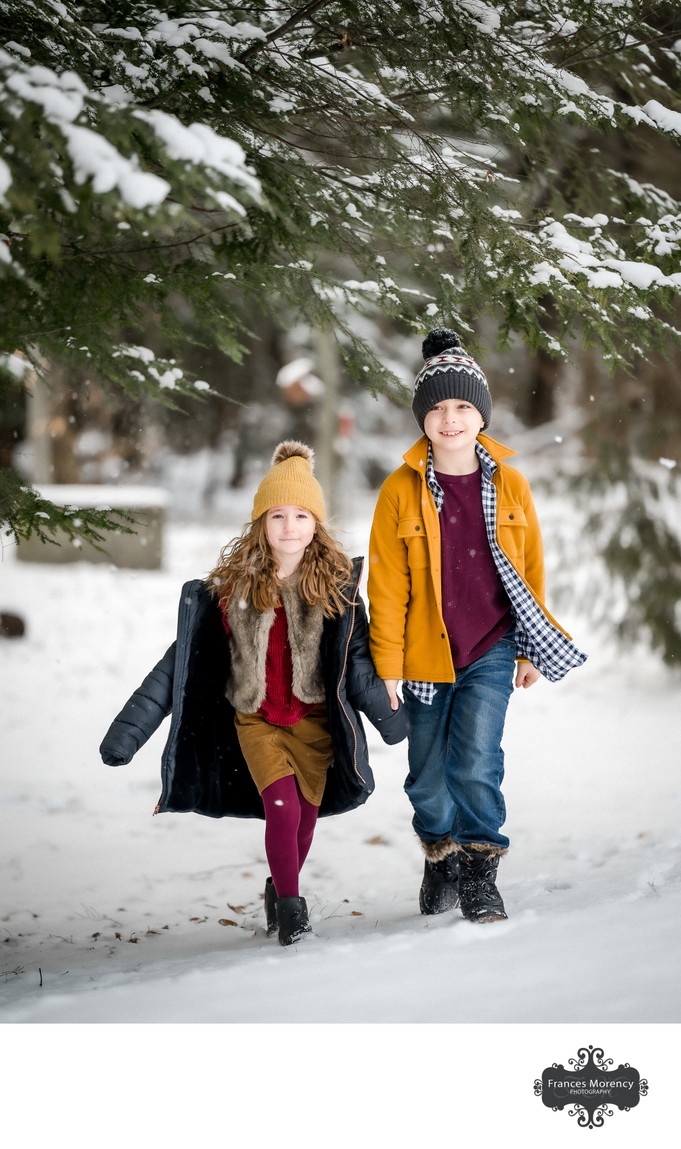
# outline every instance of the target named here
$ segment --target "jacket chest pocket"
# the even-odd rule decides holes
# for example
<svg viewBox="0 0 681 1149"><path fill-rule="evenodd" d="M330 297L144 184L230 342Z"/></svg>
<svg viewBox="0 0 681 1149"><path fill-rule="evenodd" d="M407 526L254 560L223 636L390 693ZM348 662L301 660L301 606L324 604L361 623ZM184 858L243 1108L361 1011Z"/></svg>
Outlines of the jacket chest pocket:
<svg viewBox="0 0 681 1149"><path fill-rule="evenodd" d="M527 520L525 512L522 507L515 505L499 507L497 514L497 530L499 543L506 554L513 560L524 558L526 538ZM524 567L524 562L520 568Z"/></svg>
<svg viewBox="0 0 681 1149"><path fill-rule="evenodd" d="M427 541L424 521L420 516L401 518L398 523L398 537L405 542L408 552L408 560L410 568L424 568L428 566L429 558Z"/></svg>

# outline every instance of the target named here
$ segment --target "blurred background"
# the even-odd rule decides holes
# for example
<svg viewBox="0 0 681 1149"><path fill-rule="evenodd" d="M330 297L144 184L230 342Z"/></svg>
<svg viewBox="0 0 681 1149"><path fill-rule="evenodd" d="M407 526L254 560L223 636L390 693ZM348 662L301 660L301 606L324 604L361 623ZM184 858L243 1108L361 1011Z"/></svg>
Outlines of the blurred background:
<svg viewBox="0 0 681 1149"><path fill-rule="evenodd" d="M215 348L197 350L186 357L214 392L201 400L186 399L170 409L150 398L114 395L95 376L76 389L60 365L51 364L44 378L34 376L2 413L2 460L56 502L124 507L146 524L136 543L119 536L126 552L112 557L124 567L152 567L163 564L163 524L187 522L224 523L238 530L249 514L249 498L281 438L297 437L315 447L317 468L336 525L348 527L358 514L369 515L380 485L419 434L410 409L399 399L362 390L343 370L331 339L292 318L289 325L253 316L253 335L242 365L234 364ZM494 402L491 434L518 450L517 464L532 481L546 536L551 600L590 620L601 634L655 649L666 663L678 666L681 644L679 541L681 524L677 486L677 461L681 456L681 358L673 345L635 378L610 376L594 351L579 354L571 365L556 364L519 346L502 353L491 350L480 358L489 380ZM368 335L408 388L421 363L419 338L379 318ZM35 538L18 543L18 558L31 562L111 561L114 536L105 535L104 554L78 541L63 540L60 548ZM153 547L150 542L150 524L139 507L157 512Z"/></svg>

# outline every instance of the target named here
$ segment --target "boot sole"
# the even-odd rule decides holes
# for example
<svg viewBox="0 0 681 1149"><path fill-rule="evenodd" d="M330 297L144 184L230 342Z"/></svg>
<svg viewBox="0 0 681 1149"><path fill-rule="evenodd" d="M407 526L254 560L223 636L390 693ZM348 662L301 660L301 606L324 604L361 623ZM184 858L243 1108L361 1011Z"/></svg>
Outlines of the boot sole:
<svg viewBox="0 0 681 1149"><path fill-rule="evenodd" d="M466 920L476 924L481 924L494 922L508 920L508 915L504 913L493 913L479 916L469 916L465 914L463 915Z"/></svg>
<svg viewBox="0 0 681 1149"><path fill-rule="evenodd" d="M299 942L304 938L313 935L312 927L308 927L287 936L286 938L279 937L279 943L283 946L287 946L295 944Z"/></svg>

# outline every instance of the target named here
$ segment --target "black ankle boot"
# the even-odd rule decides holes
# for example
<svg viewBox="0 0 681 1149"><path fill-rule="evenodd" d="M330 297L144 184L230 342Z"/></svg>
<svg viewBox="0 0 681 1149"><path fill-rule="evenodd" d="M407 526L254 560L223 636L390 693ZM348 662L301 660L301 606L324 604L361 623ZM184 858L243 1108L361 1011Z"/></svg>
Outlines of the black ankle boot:
<svg viewBox="0 0 681 1149"><path fill-rule="evenodd" d="M459 854L459 885L460 905L463 916L469 921L478 922L488 922L507 918L502 898L496 886L496 878L500 855L481 851L471 851Z"/></svg>
<svg viewBox="0 0 681 1149"><path fill-rule="evenodd" d="M311 932L306 901L301 897L288 897L277 899L276 908L278 923L278 939L281 945L289 945L295 943L305 934Z"/></svg>
<svg viewBox="0 0 681 1149"><path fill-rule="evenodd" d="M266 916L266 931L268 937L273 936L278 931L278 921L276 907L277 896L272 878L268 877L266 881L264 897L264 904Z"/></svg>
<svg viewBox="0 0 681 1149"><path fill-rule="evenodd" d="M425 915L439 914L454 909L459 904L458 879L458 866L456 854L452 853L437 862L426 859L423 879L419 894L419 905L421 913Z"/></svg>

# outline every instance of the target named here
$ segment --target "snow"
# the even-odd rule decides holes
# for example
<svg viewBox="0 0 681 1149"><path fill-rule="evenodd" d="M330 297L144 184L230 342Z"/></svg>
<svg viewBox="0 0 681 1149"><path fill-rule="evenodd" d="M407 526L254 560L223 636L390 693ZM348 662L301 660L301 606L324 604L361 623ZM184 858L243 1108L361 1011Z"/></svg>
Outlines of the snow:
<svg viewBox="0 0 681 1149"><path fill-rule="evenodd" d="M204 16L200 28L198 24L183 20L161 20L149 33L149 40L161 40L171 45L196 43L196 37L201 36L202 30L208 29L226 40L266 40L266 33L253 23L241 21L233 25L226 21ZM199 44L210 43L202 39Z"/></svg>
<svg viewBox="0 0 681 1149"><path fill-rule="evenodd" d="M246 156L240 145L233 140L217 134L208 124L196 123L185 126L175 117L158 110L134 112L136 116L149 124L162 142L168 155L172 158L193 164L206 166L220 172L235 182L243 184L256 198L260 192L260 182L246 166ZM246 211L239 203L233 201L234 210L243 215Z"/></svg>
<svg viewBox="0 0 681 1149"><path fill-rule="evenodd" d="M60 74L46 67L18 62L0 48L0 68L6 72L5 87L23 102L40 106L47 120L56 125L63 135L77 185L91 181L95 194L102 194L117 190L125 204L140 210L157 207L166 200L171 189L170 183L154 173L143 171L136 155L126 157L103 135L78 122L94 97L78 74L67 69ZM217 134L209 125L196 123L186 126L175 117L161 111L146 111L139 109L134 114L149 124L171 158L207 167L246 189L253 198L260 198L260 182L246 165L244 152L236 141ZM193 43L204 55L237 66L224 46L202 39ZM105 89L103 95L114 105L130 104L130 93L118 84ZM238 200L217 188L213 193L224 209L243 215L245 210ZM148 69L135 67L121 55L118 62L130 79L146 79ZM0 172L0 199L4 198L11 179L9 168L3 163ZM130 39L139 38L139 30L111 30L112 34ZM247 35L248 26L238 24L232 34L237 40Z"/></svg>
<svg viewBox="0 0 681 1149"><path fill-rule="evenodd" d="M647 290L655 283L665 283L670 282L670 277L666 277L656 266L642 262L636 263L632 261L616 260L606 260L606 263L616 270L624 281Z"/></svg>
<svg viewBox="0 0 681 1149"><path fill-rule="evenodd" d="M650 100L642 109L655 124L664 131L668 132L677 136L681 136L681 114L661 105L658 101Z"/></svg>
<svg viewBox="0 0 681 1149"><path fill-rule="evenodd" d="M12 181L11 171L5 162L0 159L0 199L4 200L5 194L11 185ZM5 262L10 262L9 252L5 242L0 243L0 258Z"/></svg>
<svg viewBox="0 0 681 1149"><path fill-rule="evenodd" d="M545 1067L576 1055L579 1045L594 1042L652 1079L651 1095L629 1113L615 1112L598 1135L600 1145L632 1146L663 1130L675 1092L665 1048L681 1018L678 954L681 941L681 861L678 680L647 655L619 656L562 611L590 661L559 684L540 683L512 698L505 740L509 854L501 865L500 884L510 915L507 923L476 927L454 912L432 920L418 914L417 894L423 866L403 788L407 747L389 748L367 727L377 787L365 807L321 822L301 881L317 936L290 950L265 937L262 894L266 874L262 821L210 820L194 815L151 815L159 793L159 760L167 724L126 768L104 767L97 745L120 707L172 640L180 585L209 571L225 541L240 531L250 504L248 491L231 493L218 521L170 521L163 570L142 572L82 563L65 567L19 562L10 545L0 552L0 609L26 616L26 638L0 641L2 939L0 1022L12 1028L1 1070L6 1094L31 1107L37 1082L43 1099L30 1118L49 1132L62 1117L106 1145L120 1139L124 1109L134 1105L135 1142L148 1132L174 1146L226 1124L250 1139L272 1134L268 1094L304 1106L296 1140L306 1145L325 1128L331 1145L419 1133L422 1128L475 1132L489 1105L505 1130L522 1133L525 1145L572 1145L576 1120L543 1106L531 1086ZM351 553L366 553L371 497L356 497L344 542ZM63 1109L73 1092L78 1065L78 1109Z"/></svg>
<svg viewBox="0 0 681 1149"><path fill-rule="evenodd" d="M629 284L646 292L655 285L678 286L681 281L679 274L665 275L657 266L642 261L638 262L602 255L589 240L580 239L568 232L563 223L550 219L542 229L543 239L564 257L559 260L560 267L569 272L584 274L591 286L599 289L620 288ZM551 279L564 280L561 272L546 261L542 261L534 267L531 277L531 283L549 283ZM606 216L596 216L591 220L569 214L564 217L570 222L578 222L579 226L596 225L599 233L601 226L608 222ZM655 239L659 233L657 229L650 235Z"/></svg>
<svg viewBox="0 0 681 1149"><path fill-rule="evenodd" d="M15 380L22 380L25 374L29 372L30 366L26 360L19 355L11 354L8 355L0 353L0 367L11 375ZM5 247L5 243L0 243L0 254Z"/></svg>
<svg viewBox="0 0 681 1149"><path fill-rule="evenodd" d="M485 34L493 35L494 33L498 32L501 25L501 17L499 11L493 7L478 0L461 0L461 7L467 11L474 20L477 30Z"/></svg>
<svg viewBox="0 0 681 1149"><path fill-rule="evenodd" d="M31 66L9 73L5 81L7 88L18 95L24 101L38 104L43 107L47 118L58 123L61 119L72 122L81 114L87 94L87 87L76 73L69 71L58 74L50 69L40 66ZM0 62L6 67L12 64L11 57L0 51Z"/></svg>
<svg viewBox="0 0 681 1149"><path fill-rule="evenodd" d="M94 484L40 484L34 487L41 497L57 505L64 507L107 509L114 507L121 507L138 509L151 507L158 508L166 508L169 503L169 492L164 488L145 485L133 486Z"/></svg>
<svg viewBox="0 0 681 1149"><path fill-rule="evenodd" d="M126 203L140 209L159 205L170 192L170 183L154 174L140 170L136 158L130 159L123 156L102 136L90 129L62 122L60 125L74 169L76 183L82 184L91 178L94 191L99 194L117 189Z"/></svg>

